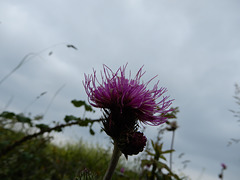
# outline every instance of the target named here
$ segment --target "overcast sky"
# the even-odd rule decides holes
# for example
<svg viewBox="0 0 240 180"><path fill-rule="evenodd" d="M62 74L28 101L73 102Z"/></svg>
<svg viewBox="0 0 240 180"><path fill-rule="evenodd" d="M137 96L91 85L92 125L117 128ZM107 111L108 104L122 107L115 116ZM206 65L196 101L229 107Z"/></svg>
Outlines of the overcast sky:
<svg viewBox="0 0 240 180"><path fill-rule="evenodd" d="M0 0L0 80L13 70L28 53L29 55L23 65L4 81L0 85L0 109L19 112L31 112L35 114L46 113L45 121L61 121L66 114L73 114L82 116L83 112L73 107L70 102L73 99L88 100L82 84L84 73L90 74L93 68L100 72L104 63L115 71L118 67L128 63L128 68L134 75L143 64L146 74L142 77L145 82L157 74L156 81L160 79L160 85L166 87L171 98L175 99L173 106L179 106L178 123L180 127L176 133L175 146L176 152L174 156L184 152L185 154L182 160L191 160L184 172L194 180L215 180L220 172L222 162L226 164L228 168L225 173L225 179L237 180L240 175L240 157L239 150L240 144L226 145L231 138L240 138L240 126L229 110L237 108L233 99L235 83L240 83L240 0L203 0L199 1L185 0L180 1L174 0L84 0L54 0L48 1L20 0ZM76 139L81 137L106 144L110 140L102 134L90 138L87 128L68 128L59 136L64 140ZM149 128L146 133L149 140L157 135L157 128ZM165 149L169 148L170 144L171 134L165 134ZM180 160L175 159L174 170L181 167ZM66 47L67 43L74 45L78 50ZM43 92L48 92L36 101L33 101ZM101 115L98 111L93 117L98 117ZM48 109L49 104L54 96L54 100ZM95 130L99 131L99 126L95 126ZM52 52L51 57L48 52ZM60 89L59 93L55 93Z"/></svg>

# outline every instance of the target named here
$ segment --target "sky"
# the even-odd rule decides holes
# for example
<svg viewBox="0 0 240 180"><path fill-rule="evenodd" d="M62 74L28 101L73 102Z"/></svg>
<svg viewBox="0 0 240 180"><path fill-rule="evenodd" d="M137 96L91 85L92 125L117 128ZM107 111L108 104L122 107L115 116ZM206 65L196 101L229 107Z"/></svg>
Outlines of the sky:
<svg viewBox="0 0 240 180"><path fill-rule="evenodd" d="M221 169L220 163L225 163L228 167L224 175L225 179L237 180L240 175L240 167L239 144L226 145L231 138L240 138L239 132L240 128L237 120L229 110L240 108L235 104L234 97L235 83L240 83L240 0L206 0L198 1L184 0L180 1L174 0L97 0L68 0L34 1L0 0L0 111L5 110L35 114L45 114L43 121L48 122L56 121L61 122L66 114L72 114L83 117L83 110L74 108L69 101L75 99L87 101L87 96L83 87L84 73L89 74L95 69L99 76L104 63L114 71L128 62L127 68L133 75L144 65L145 74L142 80L146 82L157 74L154 82L160 81L159 85L168 89L167 95L174 99L173 106L180 109L177 120L180 127L176 132L174 148L176 152L173 167L176 171L182 166L180 161L185 160L191 161L183 172L194 180L217 180ZM88 141L105 145L109 145L109 138L101 132L94 136L89 135L88 128L65 128L64 133L56 135L58 142L71 141L82 138ZM155 138L157 134L157 127L147 127L146 134L148 139ZM170 149L171 133L166 133L163 140L165 149ZM13 73L1 82L23 59L24 63ZM101 112L97 110L95 114L86 114L86 116L97 118L101 117ZM179 160L176 156L185 152L183 159ZM100 126L95 124L94 129L99 132ZM77 49L66 47L73 44ZM42 92L47 92L37 99Z"/></svg>

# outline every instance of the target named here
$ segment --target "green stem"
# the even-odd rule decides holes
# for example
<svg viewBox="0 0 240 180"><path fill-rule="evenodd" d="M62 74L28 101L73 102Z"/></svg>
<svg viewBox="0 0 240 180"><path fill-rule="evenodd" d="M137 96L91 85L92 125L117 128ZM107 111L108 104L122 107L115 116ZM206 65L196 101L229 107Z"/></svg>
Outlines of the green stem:
<svg viewBox="0 0 240 180"><path fill-rule="evenodd" d="M224 170L222 168L221 172L220 176L221 174L220 179L223 180L223 172Z"/></svg>
<svg viewBox="0 0 240 180"><path fill-rule="evenodd" d="M104 180L111 180L112 176L117 165L119 159L122 153L121 152L117 146L115 142L114 145L114 147L112 156L111 161L107 170L103 179Z"/></svg>
<svg viewBox="0 0 240 180"><path fill-rule="evenodd" d="M173 130L172 138L171 145L171 150L173 150L174 138L175 134L175 130ZM172 170L172 152L170 152L170 170Z"/></svg>

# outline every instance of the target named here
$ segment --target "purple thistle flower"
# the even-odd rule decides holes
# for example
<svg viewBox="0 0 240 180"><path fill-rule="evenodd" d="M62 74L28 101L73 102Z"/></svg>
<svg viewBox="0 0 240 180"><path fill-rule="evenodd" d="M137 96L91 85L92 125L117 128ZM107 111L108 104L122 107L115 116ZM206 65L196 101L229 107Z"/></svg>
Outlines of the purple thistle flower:
<svg viewBox="0 0 240 180"><path fill-rule="evenodd" d="M224 170L228 168L227 167L224 163L221 163L221 165Z"/></svg>
<svg viewBox="0 0 240 180"><path fill-rule="evenodd" d="M94 71L93 75L85 75L85 82L83 83L91 105L98 108L102 108L110 118L108 121L108 128L112 128L112 123L115 123L115 126L119 125L120 122L116 124L117 121L114 122L114 117L118 118L122 123L128 121L132 121L131 125L131 129L134 128L136 121L138 120L146 124L153 125L159 125L167 121L167 117L163 116L173 109L168 109L171 104L173 100L168 100L170 97L162 95L168 90L162 87L158 89L158 81L151 90L147 89L148 84L153 80L156 76L148 81L146 84L140 81L141 77L146 73L142 71L143 66L137 73L135 78L131 78L131 74L128 79L125 74L126 66L121 67L115 72L105 65L103 65L103 72L101 75L102 82L99 82L96 75L96 71ZM120 120L120 118L124 120Z"/></svg>

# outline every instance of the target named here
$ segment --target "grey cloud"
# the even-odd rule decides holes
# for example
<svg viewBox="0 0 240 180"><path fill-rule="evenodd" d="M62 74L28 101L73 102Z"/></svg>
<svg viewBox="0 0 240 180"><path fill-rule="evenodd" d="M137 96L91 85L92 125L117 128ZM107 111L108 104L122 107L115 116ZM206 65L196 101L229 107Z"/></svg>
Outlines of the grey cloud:
<svg viewBox="0 0 240 180"><path fill-rule="evenodd" d="M240 45L239 2L233 0L225 1L201 1L197 2L188 0L180 1L136 1L132 0L120 1L47 1L35 2L26 1L0 1L0 47L1 51L0 56L1 61L0 79L8 73L16 66L25 55L31 52L41 52L39 57L35 57L19 69L0 86L0 108L4 107L10 98L14 98L8 110L21 111L41 93L47 91L48 93L33 104L28 110L35 113L44 112L50 100L59 87L66 83L66 85L58 95L51 106L45 120L60 120L67 113L82 114L71 106L70 101L74 99L87 99L82 83L84 73L91 73L93 68L99 71L104 63L115 70L128 62L128 68L134 75L143 64L146 72L143 78L146 81L157 74L156 80L160 80L160 85L168 88L168 94L175 99L173 106L180 106L179 122L180 128L176 140L176 149L187 154L192 161L189 166L190 172L202 171L198 167L210 168L206 171L205 178L210 177L220 169L218 162L225 160L229 167L227 177L232 180L240 175L236 167L240 162L233 158L239 154L235 147L223 148L229 138L237 136L237 129L234 125L235 120L227 109L234 107L234 101L232 97L234 92L234 83L239 82L240 52ZM66 47L65 44L71 44L77 47L78 51ZM71 131L67 130L64 136L72 136ZM84 136L81 132L76 130L76 136ZM101 116L100 111L94 117ZM156 131L149 135L154 137ZM60 43L60 45L52 47L51 46ZM104 139L105 135L98 135ZM46 51L41 51L49 47ZM50 57L49 52L53 52Z"/></svg>

